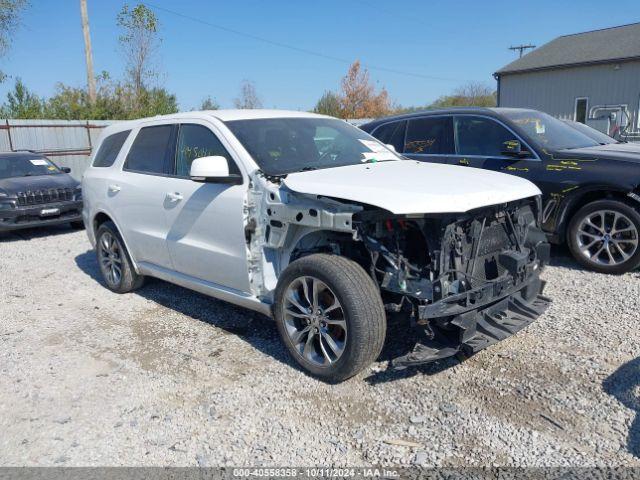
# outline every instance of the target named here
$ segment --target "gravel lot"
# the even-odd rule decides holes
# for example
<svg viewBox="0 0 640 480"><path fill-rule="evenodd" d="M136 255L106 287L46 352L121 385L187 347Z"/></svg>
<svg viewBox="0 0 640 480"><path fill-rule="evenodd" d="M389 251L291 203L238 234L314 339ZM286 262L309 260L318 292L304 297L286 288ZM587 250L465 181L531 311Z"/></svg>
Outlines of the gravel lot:
<svg viewBox="0 0 640 480"><path fill-rule="evenodd" d="M549 282L546 293L555 300L545 315L522 332L461 363L458 359L400 372L387 370L388 358L407 347L401 326L390 327L392 338L378 363L366 374L339 385L326 385L302 374L284 354L274 324L261 316L154 279L137 293L119 296L102 287L95 258L84 232L60 227L0 235L0 465L209 465L327 465L344 466L421 464L430 466L489 465L542 466L640 465L640 347L639 340L640 273L612 277L583 271L562 251L543 275Z"/></svg>

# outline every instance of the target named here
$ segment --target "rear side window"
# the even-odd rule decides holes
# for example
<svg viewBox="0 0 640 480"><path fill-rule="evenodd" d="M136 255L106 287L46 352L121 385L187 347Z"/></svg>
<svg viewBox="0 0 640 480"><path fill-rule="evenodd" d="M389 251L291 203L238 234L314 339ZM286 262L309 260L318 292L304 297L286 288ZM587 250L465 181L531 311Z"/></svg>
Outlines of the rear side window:
<svg viewBox="0 0 640 480"><path fill-rule="evenodd" d="M393 145L396 151L400 153L403 152L405 137L406 121L401 121L399 122L394 122L385 124L377 128L373 134L374 136L384 144Z"/></svg>
<svg viewBox="0 0 640 480"><path fill-rule="evenodd" d="M162 125L160 126L145 127L140 130L133 143L128 153L124 168L136 172L155 174L167 174L171 173L175 149L175 129L174 125Z"/></svg>
<svg viewBox="0 0 640 480"><path fill-rule="evenodd" d="M404 147L404 153L411 154L444 154L453 155L455 152L453 140L453 122L451 117L426 117L424 118L413 119L408 122L406 140Z"/></svg>
<svg viewBox="0 0 640 480"><path fill-rule="evenodd" d="M227 159L230 174L240 174L239 169L225 148L215 134L209 129L202 125L190 124L184 124L180 126L178 137L178 143L176 159L176 175L182 177L189 177L191 164L195 158L210 156L222 156Z"/></svg>
<svg viewBox="0 0 640 480"><path fill-rule="evenodd" d="M487 118L467 116L460 116L455 119L456 138L457 150L459 155L473 155L502 157L502 144L507 141L515 139L515 135L495 121Z"/></svg>
<svg viewBox="0 0 640 480"><path fill-rule="evenodd" d="M130 130L119 132L105 138L101 144L97 153L94 159L93 166L96 167L109 167L113 165L120 151L130 132Z"/></svg>

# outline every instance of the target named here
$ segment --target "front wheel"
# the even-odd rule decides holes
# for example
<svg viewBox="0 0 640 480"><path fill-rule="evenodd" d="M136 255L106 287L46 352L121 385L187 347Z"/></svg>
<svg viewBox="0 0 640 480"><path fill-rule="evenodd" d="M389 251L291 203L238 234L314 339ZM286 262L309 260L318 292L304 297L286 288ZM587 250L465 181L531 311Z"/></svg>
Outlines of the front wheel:
<svg viewBox="0 0 640 480"><path fill-rule="evenodd" d="M567 235L568 245L575 259L585 267L601 273L620 274L630 271L640 264L639 234L640 230L640 214L631 206L621 201L615 200L598 200L584 206L573 216L570 222Z"/></svg>
<svg viewBox="0 0 640 480"><path fill-rule="evenodd" d="M314 254L294 261L281 274L275 294L274 313L278 329L285 345L291 355L306 371L324 380L335 382L345 380L357 374L373 362L381 352L386 332L386 317L379 290L371 278L360 265L344 257L325 254Z"/></svg>

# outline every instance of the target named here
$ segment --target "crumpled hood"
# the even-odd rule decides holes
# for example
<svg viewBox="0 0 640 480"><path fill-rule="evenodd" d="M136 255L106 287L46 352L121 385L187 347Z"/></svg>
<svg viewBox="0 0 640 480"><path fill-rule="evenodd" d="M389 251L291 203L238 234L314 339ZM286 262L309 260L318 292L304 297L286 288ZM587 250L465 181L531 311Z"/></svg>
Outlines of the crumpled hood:
<svg viewBox="0 0 640 480"><path fill-rule="evenodd" d="M540 190L532 183L527 180L506 174L473 168L404 160L371 163L289 174L283 182L286 187L300 193L325 196L368 204L388 210L395 214L428 213L459 213L486 206L504 203L541 194Z"/></svg>

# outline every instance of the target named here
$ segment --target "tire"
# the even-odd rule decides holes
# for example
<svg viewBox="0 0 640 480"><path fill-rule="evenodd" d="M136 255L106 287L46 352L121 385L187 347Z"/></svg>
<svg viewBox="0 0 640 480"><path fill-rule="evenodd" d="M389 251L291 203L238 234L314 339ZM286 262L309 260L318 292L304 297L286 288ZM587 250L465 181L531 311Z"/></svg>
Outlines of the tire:
<svg viewBox="0 0 640 480"><path fill-rule="evenodd" d="M121 236L116 227L112 222L108 221L100 225L96 234L96 253L100 271L107 287L111 290L117 293L127 293L135 290L141 287L144 282L144 276L137 274L134 269L132 263ZM114 264L118 266L115 270L111 268ZM118 275L113 274L119 272Z"/></svg>
<svg viewBox="0 0 640 480"><path fill-rule="evenodd" d="M74 221L69 223L73 229L81 230L85 228L84 222L82 221Z"/></svg>
<svg viewBox="0 0 640 480"><path fill-rule="evenodd" d="M275 293L274 315L280 335L289 353L302 368L312 375L329 382L341 382L359 373L377 358L383 347L386 331L386 315L378 287L364 269L354 262L344 257L326 254L313 254L294 261L281 273ZM313 305L314 282L316 286L318 310L313 315L307 308ZM306 338L303 332L308 327ZM297 307L290 299L297 301Z"/></svg>
<svg viewBox="0 0 640 480"><path fill-rule="evenodd" d="M570 250L575 259L586 268L597 272L609 274L622 274L634 269L640 264L640 215L637 210L623 201L615 200L598 200L584 206L572 217L568 227L567 236L567 242ZM596 242L590 247L591 242Z"/></svg>

